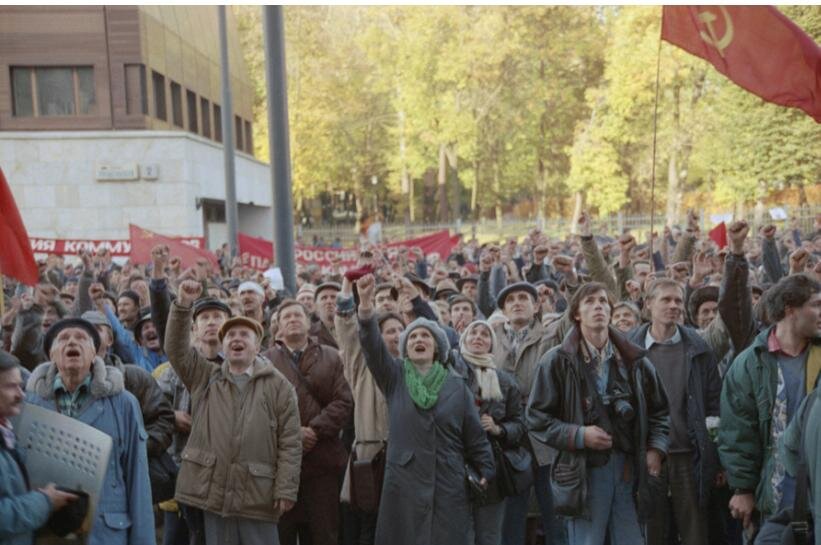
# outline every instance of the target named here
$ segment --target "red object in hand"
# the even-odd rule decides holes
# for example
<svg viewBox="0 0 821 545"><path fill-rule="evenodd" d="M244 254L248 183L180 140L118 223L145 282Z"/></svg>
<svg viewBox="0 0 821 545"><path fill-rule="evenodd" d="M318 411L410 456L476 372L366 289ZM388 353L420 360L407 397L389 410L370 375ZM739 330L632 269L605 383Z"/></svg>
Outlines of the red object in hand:
<svg viewBox="0 0 821 545"><path fill-rule="evenodd" d="M374 272L374 267L369 264L361 267L349 270L345 272L345 276L350 282L354 282L366 275Z"/></svg>

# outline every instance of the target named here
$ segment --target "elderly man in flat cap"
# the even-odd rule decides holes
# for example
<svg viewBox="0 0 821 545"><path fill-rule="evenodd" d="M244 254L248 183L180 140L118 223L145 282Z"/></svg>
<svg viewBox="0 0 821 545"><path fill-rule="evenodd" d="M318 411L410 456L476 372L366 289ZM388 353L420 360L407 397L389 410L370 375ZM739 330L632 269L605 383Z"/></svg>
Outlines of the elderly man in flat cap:
<svg viewBox="0 0 821 545"><path fill-rule="evenodd" d="M172 366L190 393L192 402L192 429L183 453L175 497L177 501L203 510L206 541L207 545L269 545L278 543L277 524L281 515L292 508L297 498L302 452L299 413L295 390L289 381L266 359L258 356L263 329L259 322L246 316L233 317L223 322L218 333L224 359L221 364L210 360L190 344L193 306L202 293L202 283L186 279L180 286L178 298L172 305L164 344Z"/></svg>
<svg viewBox="0 0 821 545"><path fill-rule="evenodd" d="M125 389L123 375L118 369L106 365L97 354L101 344L101 339L94 325L80 318L71 318L58 321L49 328L44 337L43 346L50 359L34 370L27 384L27 402L55 411L91 426L109 435L113 441L113 448L88 538L89 545L154 545L155 541L153 511L146 450L147 434L143 426L139 403L135 397Z"/></svg>

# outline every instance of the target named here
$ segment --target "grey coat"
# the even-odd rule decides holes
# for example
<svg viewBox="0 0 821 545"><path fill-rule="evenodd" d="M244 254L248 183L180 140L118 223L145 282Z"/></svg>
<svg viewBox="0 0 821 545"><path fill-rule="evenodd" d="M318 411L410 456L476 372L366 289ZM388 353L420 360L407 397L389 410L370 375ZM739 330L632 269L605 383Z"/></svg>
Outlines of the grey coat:
<svg viewBox="0 0 821 545"><path fill-rule="evenodd" d="M390 355L381 337L376 320L371 316L360 319L360 340L367 365L387 400L391 433L388 443L386 469L379 511L375 542L393 545L473 545L471 505L467 497L465 463L469 464L488 481L495 475L495 469L491 447L481 426L473 396L464 379L451 370L440 392L437 403L429 410L419 409L408 394L401 363Z"/></svg>

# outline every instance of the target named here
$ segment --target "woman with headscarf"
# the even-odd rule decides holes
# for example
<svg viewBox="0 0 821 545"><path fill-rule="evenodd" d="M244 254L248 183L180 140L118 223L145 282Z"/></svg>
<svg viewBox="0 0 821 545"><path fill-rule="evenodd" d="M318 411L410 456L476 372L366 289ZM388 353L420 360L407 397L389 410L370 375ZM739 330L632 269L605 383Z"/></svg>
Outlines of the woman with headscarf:
<svg viewBox="0 0 821 545"><path fill-rule="evenodd" d="M373 311L374 277L367 274L356 282L361 302L359 307L360 339L366 363L387 400L390 432L386 458L386 469L379 510L375 542L393 545L474 545L472 512L467 490L467 474L478 474L476 478L484 487L494 475L493 455L474 402L474 397L464 378L441 363L448 355L449 345L446 335L435 322L420 318L410 323L400 338L400 359L392 357L381 337Z"/></svg>
<svg viewBox="0 0 821 545"><path fill-rule="evenodd" d="M505 498L522 490L512 490L500 479L503 463L524 473L519 480L519 487L531 484L526 475L532 476L530 453L520 445L525 429L522 412L521 394L515 378L505 371L497 370L493 356L493 348L496 343L495 334L487 321L477 320L469 324L461 335L459 351L454 354L454 367L465 374L480 415L480 422L492 445L497 467L497 476L489 482L486 497L473 505L475 540L475 545L500 545L502 538L502 528L506 503Z"/></svg>

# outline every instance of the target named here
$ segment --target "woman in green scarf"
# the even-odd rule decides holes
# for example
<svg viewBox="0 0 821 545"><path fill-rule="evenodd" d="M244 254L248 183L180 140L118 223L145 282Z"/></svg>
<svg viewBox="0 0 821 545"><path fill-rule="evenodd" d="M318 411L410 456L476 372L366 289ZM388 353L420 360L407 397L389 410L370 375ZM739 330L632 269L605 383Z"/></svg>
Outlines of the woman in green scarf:
<svg viewBox="0 0 821 545"><path fill-rule="evenodd" d="M378 517L375 542L393 545L474 545L472 510L466 487L467 466L473 469L484 486L494 475L495 470L491 448L481 424L474 398L464 378L442 364L449 354L449 343L443 330L434 322L421 318L410 323L400 338L400 359L392 357L381 337L373 310L374 280L372 275L367 275L356 282L359 298L360 341L367 366L386 398L389 416L389 432L386 469Z"/></svg>

